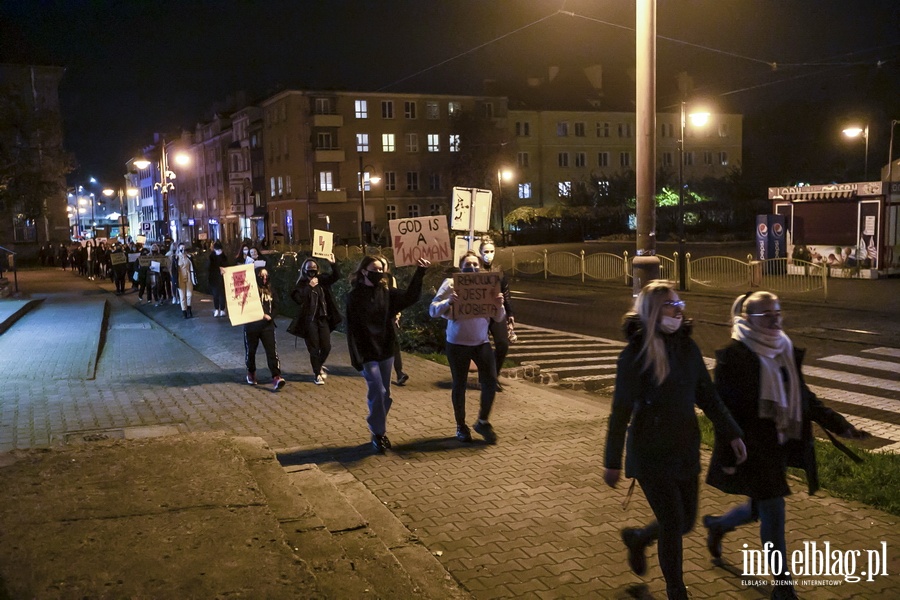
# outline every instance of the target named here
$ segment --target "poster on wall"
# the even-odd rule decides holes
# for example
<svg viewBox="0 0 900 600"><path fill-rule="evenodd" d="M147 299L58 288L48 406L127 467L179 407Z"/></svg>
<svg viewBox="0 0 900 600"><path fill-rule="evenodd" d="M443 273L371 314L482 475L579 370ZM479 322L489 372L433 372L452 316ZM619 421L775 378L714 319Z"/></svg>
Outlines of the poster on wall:
<svg viewBox="0 0 900 600"><path fill-rule="evenodd" d="M880 201L860 201L856 231L855 243L849 244L808 244L798 243L789 247L790 255L793 260L800 260L838 270L878 269L880 249L878 236L879 228L878 217L880 209Z"/></svg>

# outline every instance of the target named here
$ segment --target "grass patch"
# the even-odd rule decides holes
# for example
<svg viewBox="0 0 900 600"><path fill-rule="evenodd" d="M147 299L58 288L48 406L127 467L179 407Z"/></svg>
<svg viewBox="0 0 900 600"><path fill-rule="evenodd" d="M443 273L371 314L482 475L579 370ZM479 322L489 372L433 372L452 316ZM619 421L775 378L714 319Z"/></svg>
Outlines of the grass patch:
<svg viewBox="0 0 900 600"><path fill-rule="evenodd" d="M857 501L894 515L900 516L900 456L894 454L874 452L859 448L846 440L841 440L865 461L857 465L829 442L815 439L816 453L821 488L832 495L844 499ZM714 431L711 423L704 415L698 415L703 443L712 448L714 440ZM789 474L806 483L804 471L797 469L789 469Z"/></svg>

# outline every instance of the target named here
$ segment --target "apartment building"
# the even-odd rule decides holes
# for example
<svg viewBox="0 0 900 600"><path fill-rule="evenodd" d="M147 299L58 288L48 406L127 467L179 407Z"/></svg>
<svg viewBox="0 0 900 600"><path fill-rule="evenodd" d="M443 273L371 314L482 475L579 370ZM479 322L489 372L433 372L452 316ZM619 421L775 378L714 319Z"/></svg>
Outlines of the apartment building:
<svg viewBox="0 0 900 600"><path fill-rule="evenodd" d="M576 186L587 184L593 178L604 178L635 170L635 113L624 112L534 110L510 110L508 116L509 135L516 148L516 206L551 206L571 196ZM730 168L741 165L742 115L736 114L711 115L704 126L687 125L685 129L684 164L684 180L689 181L709 177L724 177ZM657 169L667 171L677 177L679 155L680 113L658 113L656 139Z"/></svg>
<svg viewBox="0 0 900 600"><path fill-rule="evenodd" d="M462 147L457 118L466 113L478 116L491 127L506 128L507 103L504 97L285 90L259 103L263 112L264 165L270 238L281 236L294 243L311 239L313 229L333 231L339 241L358 243L361 236L372 242L387 242L389 219L449 213L452 167Z"/></svg>

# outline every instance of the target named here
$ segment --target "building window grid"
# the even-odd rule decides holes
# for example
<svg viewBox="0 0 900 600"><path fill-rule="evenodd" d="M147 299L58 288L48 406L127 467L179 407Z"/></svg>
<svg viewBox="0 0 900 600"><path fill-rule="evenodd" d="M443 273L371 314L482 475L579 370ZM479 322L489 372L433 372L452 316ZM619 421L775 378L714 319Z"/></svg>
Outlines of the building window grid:
<svg viewBox="0 0 900 600"><path fill-rule="evenodd" d="M609 167L609 152L599 152L598 155L598 167Z"/></svg>
<svg viewBox="0 0 900 600"><path fill-rule="evenodd" d="M518 184L518 197L521 199L530 199L532 196L532 184L528 182Z"/></svg>
<svg viewBox="0 0 900 600"><path fill-rule="evenodd" d="M559 181L558 184L558 193L559 197L567 198L571 197L572 185L571 181Z"/></svg>
<svg viewBox="0 0 900 600"><path fill-rule="evenodd" d="M586 137L585 128L585 122L574 122L574 133L575 137Z"/></svg>
<svg viewBox="0 0 900 600"><path fill-rule="evenodd" d="M418 133L407 133L405 137L406 137L406 151L410 153L415 153L419 151L418 140Z"/></svg>
<svg viewBox="0 0 900 600"><path fill-rule="evenodd" d="M395 152L395 134L391 133L382 134L382 148L383 152Z"/></svg>
<svg viewBox="0 0 900 600"><path fill-rule="evenodd" d="M420 213L419 204L409 204L407 210L407 217L412 218L419 217Z"/></svg>
<svg viewBox="0 0 900 600"><path fill-rule="evenodd" d="M427 134L427 146L428 152L440 152L440 144L439 140L440 138L439 134Z"/></svg>
<svg viewBox="0 0 900 600"><path fill-rule="evenodd" d="M569 152L559 152L558 155L558 167L565 168L569 167Z"/></svg>
<svg viewBox="0 0 900 600"><path fill-rule="evenodd" d="M382 101L382 119L394 119L393 101L389 100L384 100L386 101Z"/></svg>
<svg viewBox="0 0 900 600"><path fill-rule="evenodd" d="M586 167L586 154L583 152L575 152L575 167Z"/></svg>
<svg viewBox="0 0 900 600"><path fill-rule="evenodd" d="M450 152L459 152L461 145L460 134L449 134L448 143L448 147Z"/></svg>
<svg viewBox="0 0 900 600"><path fill-rule="evenodd" d="M419 173L414 171L410 171L406 173L407 185L407 191L419 191Z"/></svg>
<svg viewBox="0 0 900 600"><path fill-rule="evenodd" d="M712 151L703 151L703 164L707 166L712 166L713 164L713 155Z"/></svg>
<svg viewBox="0 0 900 600"><path fill-rule="evenodd" d="M443 205L438 203L432 203L429 208L429 212L430 216L436 216L444 214L443 211Z"/></svg>
<svg viewBox="0 0 900 600"><path fill-rule="evenodd" d="M384 174L384 191L396 191L396 173L392 171L386 171Z"/></svg>
<svg viewBox="0 0 900 600"><path fill-rule="evenodd" d="M620 152L620 167L631 167L631 156L630 152Z"/></svg>
<svg viewBox="0 0 900 600"><path fill-rule="evenodd" d="M411 120L417 119L416 102L414 101L405 101L404 106L404 110L405 118Z"/></svg>
<svg viewBox="0 0 900 600"><path fill-rule="evenodd" d="M367 119L368 115L367 100L355 100L355 115L357 119Z"/></svg>
<svg viewBox="0 0 900 600"><path fill-rule="evenodd" d="M385 206L386 216L388 221L397 219L397 205L390 204Z"/></svg>
<svg viewBox="0 0 900 600"><path fill-rule="evenodd" d="M429 191L439 191L442 189L441 174L439 173L429 173Z"/></svg>
<svg viewBox="0 0 900 600"><path fill-rule="evenodd" d="M557 123L557 137L566 137L569 135L569 131L568 122L562 121Z"/></svg>
<svg viewBox="0 0 900 600"><path fill-rule="evenodd" d="M719 164L723 166L727 166L728 164L728 153L724 151L719 151L718 156Z"/></svg>
<svg viewBox="0 0 900 600"><path fill-rule="evenodd" d="M517 163L520 168L529 168L529 152L518 152L517 157Z"/></svg>
<svg viewBox="0 0 900 600"><path fill-rule="evenodd" d="M334 188L333 183L333 173L330 171L323 171L319 173L319 191L333 191Z"/></svg>
<svg viewBox="0 0 900 600"><path fill-rule="evenodd" d="M438 120L440 117L439 103L434 101L426 101L426 119L433 120Z"/></svg>
<svg viewBox="0 0 900 600"><path fill-rule="evenodd" d="M367 133L357 133L356 138L357 152L369 152L369 137Z"/></svg>

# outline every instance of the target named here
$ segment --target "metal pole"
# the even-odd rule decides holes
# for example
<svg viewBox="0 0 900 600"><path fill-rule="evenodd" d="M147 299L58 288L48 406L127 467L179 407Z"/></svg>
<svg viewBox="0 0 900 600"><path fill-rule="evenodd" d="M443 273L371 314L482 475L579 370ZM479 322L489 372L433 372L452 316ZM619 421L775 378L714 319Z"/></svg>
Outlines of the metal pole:
<svg viewBox="0 0 900 600"><path fill-rule="evenodd" d="M498 170L498 205L500 213L500 223L501 243L505 246L504 215L503 203L502 184L502 170Z"/></svg>
<svg viewBox="0 0 900 600"><path fill-rule="evenodd" d="M360 196L360 217L359 221L360 241L360 245L364 254L366 250L365 233L365 184L363 170L363 159L360 153L358 157L359 163L359 172Z"/></svg>
<svg viewBox="0 0 900 600"><path fill-rule="evenodd" d="M679 290L683 291L686 289L685 256L684 208L684 154L686 117L685 112L685 102L683 99L680 104L680 128L679 151L679 187L678 210L678 227L679 237L678 250Z"/></svg>
<svg viewBox="0 0 900 600"><path fill-rule="evenodd" d="M865 132L865 150L864 173L864 180L868 182L868 159L869 137L869 127L866 123Z"/></svg>
<svg viewBox="0 0 900 600"><path fill-rule="evenodd" d="M125 225L124 202L124 191L120 187L119 191L120 209L120 236L124 243L125 239Z"/></svg>
<svg viewBox="0 0 900 600"><path fill-rule="evenodd" d="M168 187L167 178L167 162L165 142L165 138L162 138L161 149L161 158L160 162L161 168L161 183L163 206L163 213L165 224L165 231L162 242L169 237L170 232L169 225Z"/></svg>
<svg viewBox="0 0 900 600"><path fill-rule="evenodd" d="M95 230L95 207L94 209L95 202L95 198L93 192L90 196L91 200L91 230L92 234L90 238L95 239L96 235Z"/></svg>

